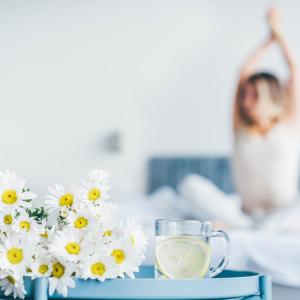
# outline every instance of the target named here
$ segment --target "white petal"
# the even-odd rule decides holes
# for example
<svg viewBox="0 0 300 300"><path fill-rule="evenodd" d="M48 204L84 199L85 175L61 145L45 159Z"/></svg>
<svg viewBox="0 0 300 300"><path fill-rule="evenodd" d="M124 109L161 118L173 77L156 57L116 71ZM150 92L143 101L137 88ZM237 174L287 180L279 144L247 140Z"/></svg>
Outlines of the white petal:
<svg viewBox="0 0 300 300"><path fill-rule="evenodd" d="M33 199L37 197L36 194L35 194L31 192L23 192L22 194L21 192L20 198L23 200L28 200Z"/></svg>
<svg viewBox="0 0 300 300"><path fill-rule="evenodd" d="M57 283L55 279L49 278L49 294L50 296L54 294L56 287Z"/></svg>

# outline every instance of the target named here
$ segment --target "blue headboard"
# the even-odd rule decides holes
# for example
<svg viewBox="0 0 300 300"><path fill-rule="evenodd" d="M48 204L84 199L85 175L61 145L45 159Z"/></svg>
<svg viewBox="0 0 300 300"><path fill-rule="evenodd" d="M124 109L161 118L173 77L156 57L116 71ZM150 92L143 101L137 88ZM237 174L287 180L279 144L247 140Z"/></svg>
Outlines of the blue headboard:
<svg viewBox="0 0 300 300"><path fill-rule="evenodd" d="M209 179L213 182L223 191L227 193L234 193L234 187L232 177L230 158L226 157L154 157L149 160L148 167L148 193L150 193L162 186L170 186L176 190L178 183L187 175L192 173L201 175Z"/></svg>

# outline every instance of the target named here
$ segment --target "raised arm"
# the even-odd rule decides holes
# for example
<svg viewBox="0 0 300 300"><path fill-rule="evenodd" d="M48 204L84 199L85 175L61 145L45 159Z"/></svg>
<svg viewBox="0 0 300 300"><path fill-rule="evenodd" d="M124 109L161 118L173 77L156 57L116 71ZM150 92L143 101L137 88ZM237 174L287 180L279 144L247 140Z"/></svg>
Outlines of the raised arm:
<svg viewBox="0 0 300 300"><path fill-rule="evenodd" d="M240 114L239 116L238 100L242 85L248 78L256 72L258 64L264 55L270 47L273 41L272 37L270 37L257 47L255 50L246 61L242 67L240 71L237 89L235 97L234 105L233 118L233 126L235 131L240 125L241 123Z"/></svg>
<svg viewBox="0 0 300 300"><path fill-rule="evenodd" d="M264 55L270 47L273 41L273 39L272 38L268 38L255 49L255 50L246 61L242 67L240 73L240 81L244 80L248 78L256 72L258 63L259 63Z"/></svg>
<svg viewBox="0 0 300 300"><path fill-rule="evenodd" d="M278 9L274 8L269 9L268 16L268 20L271 31L272 36L274 41L278 43L289 70L289 76L288 81L286 85L287 99L287 113L289 117L293 119L298 117L299 113L298 92L298 82L299 78L296 62L294 57L289 47L287 42L282 33L282 25L281 20Z"/></svg>

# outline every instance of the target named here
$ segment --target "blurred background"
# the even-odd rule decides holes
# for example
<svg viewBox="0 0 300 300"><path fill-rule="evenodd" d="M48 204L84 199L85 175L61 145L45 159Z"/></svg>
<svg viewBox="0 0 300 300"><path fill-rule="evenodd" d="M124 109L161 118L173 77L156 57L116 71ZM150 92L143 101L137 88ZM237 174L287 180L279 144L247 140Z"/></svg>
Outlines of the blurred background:
<svg viewBox="0 0 300 300"><path fill-rule="evenodd" d="M241 62L253 47L264 38L267 32L264 15L271 1L258 1L244 2L232 0L222 1L64 1L3 1L0 5L0 85L1 113L0 123L1 169L13 169L28 180L33 188L41 195L52 182L71 182L79 178L79 174L96 166L112 170L114 185L114 193L146 190L146 169L147 159L154 155L230 154L232 143L231 123L233 96L235 92L237 76ZM300 5L297 1L277 1L284 16L286 31L296 50L300 48L297 28L299 24L298 12ZM275 47L265 61L267 67L272 70L284 70Z"/></svg>
<svg viewBox="0 0 300 300"><path fill-rule="evenodd" d="M32 189L41 196L47 194L47 187L55 182L65 184L79 180L84 172L96 167L111 170L114 199L128 199L133 195L136 215L140 208L136 200L145 197L146 193L162 186L164 182L155 185L155 164L149 169L149 161L154 157L179 157L183 158L220 157L230 158L233 148L232 111L240 68L248 53L269 34L265 15L272 2L260 0L250 1L227 0L117 1L46 0L42 1L1 1L0 7L0 166L2 170L11 169L27 179ZM276 1L284 20L285 35L298 61L300 57L299 20L300 1ZM291 270L282 262L283 274L275 274L276 283L292 287L288 292L285 288L275 290L278 299L299 299L300 263L297 252L288 264ZM258 68L275 73L282 81L287 78L288 72L277 47L273 47ZM179 196L172 190L165 190L154 202L152 223L158 212L164 210L163 217L178 217L181 208L172 206L170 198ZM251 230L250 236L260 236L257 245L266 246L261 250L264 255L268 247L275 249L290 242L288 249L300 249L297 236L289 236L290 241L274 238L274 244L268 244L269 235L265 236ZM235 256L240 258L232 263L231 268L247 268L268 273L273 272L256 262L250 266L246 264L250 258L244 252ZM232 233L233 245L240 245L240 238L247 234L239 232ZM273 264L288 256L279 251L274 257ZM234 192L228 184L222 188L226 192ZM168 205L161 207L162 197ZM272 222L280 222L275 218Z"/></svg>

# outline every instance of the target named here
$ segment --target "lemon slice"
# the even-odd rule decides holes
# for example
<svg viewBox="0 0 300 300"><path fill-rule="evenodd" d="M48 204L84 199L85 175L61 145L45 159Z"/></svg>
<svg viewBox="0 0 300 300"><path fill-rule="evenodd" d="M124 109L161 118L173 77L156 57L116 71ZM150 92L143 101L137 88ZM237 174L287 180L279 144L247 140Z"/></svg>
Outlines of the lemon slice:
<svg viewBox="0 0 300 300"><path fill-rule="evenodd" d="M159 272L164 276L171 279L203 278L208 271L211 255L210 247L203 241L200 238L188 236L175 236L161 240L157 243L156 250L156 266Z"/></svg>

